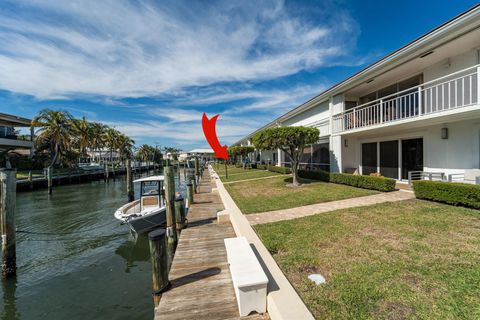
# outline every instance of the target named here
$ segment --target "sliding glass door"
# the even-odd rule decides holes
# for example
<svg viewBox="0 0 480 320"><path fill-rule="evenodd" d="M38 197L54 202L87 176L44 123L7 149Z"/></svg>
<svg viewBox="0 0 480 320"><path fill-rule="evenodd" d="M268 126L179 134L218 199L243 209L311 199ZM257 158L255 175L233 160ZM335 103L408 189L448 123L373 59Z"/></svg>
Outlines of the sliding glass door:
<svg viewBox="0 0 480 320"><path fill-rule="evenodd" d="M382 176L397 179L399 174L398 171L399 166L398 155L398 139L393 141L388 141L380 142L380 172Z"/></svg>
<svg viewBox="0 0 480 320"><path fill-rule="evenodd" d="M373 143L366 143L362 144L362 174L365 175L369 175L369 174L377 172L377 143L375 142Z"/></svg>

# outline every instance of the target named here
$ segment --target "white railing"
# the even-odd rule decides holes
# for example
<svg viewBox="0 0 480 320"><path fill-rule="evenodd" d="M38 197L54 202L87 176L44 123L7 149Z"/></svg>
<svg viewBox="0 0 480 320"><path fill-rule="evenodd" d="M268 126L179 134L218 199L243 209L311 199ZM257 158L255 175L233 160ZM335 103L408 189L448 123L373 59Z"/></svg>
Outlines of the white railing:
<svg viewBox="0 0 480 320"><path fill-rule="evenodd" d="M332 132L335 133L363 128L372 126L426 115L469 106L477 104L480 102L479 94L480 90L479 78L480 70L480 65L462 70L402 91L358 106L352 109L333 116Z"/></svg>

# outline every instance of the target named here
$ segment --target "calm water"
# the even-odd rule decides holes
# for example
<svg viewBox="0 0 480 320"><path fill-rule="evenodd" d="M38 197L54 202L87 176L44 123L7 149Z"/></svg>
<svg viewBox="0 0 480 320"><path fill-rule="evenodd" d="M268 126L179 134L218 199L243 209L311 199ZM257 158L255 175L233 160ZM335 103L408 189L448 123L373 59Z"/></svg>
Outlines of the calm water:
<svg viewBox="0 0 480 320"><path fill-rule="evenodd" d="M17 233L17 279L2 284L0 288L0 307L1 319L153 319L153 304L150 292L151 286L151 266L147 239L143 237L134 238L130 233L127 226L120 225L113 217L114 211L124 203L126 198L126 186L124 176L107 184L100 181L75 185L57 187L50 198L45 190L31 192L17 193L17 210L16 221L17 229L36 233ZM184 193L183 174L182 181L176 180L177 190Z"/></svg>

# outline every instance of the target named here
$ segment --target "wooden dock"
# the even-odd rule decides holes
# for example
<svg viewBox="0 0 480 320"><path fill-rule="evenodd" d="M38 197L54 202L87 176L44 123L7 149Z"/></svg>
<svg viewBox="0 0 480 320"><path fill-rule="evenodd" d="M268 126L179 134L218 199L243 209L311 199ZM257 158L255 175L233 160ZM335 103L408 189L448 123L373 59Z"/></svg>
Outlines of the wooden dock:
<svg viewBox="0 0 480 320"><path fill-rule="evenodd" d="M217 191L211 191L215 183L210 181L209 173L206 169L197 195L195 193L195 204L191 207L188 217L188 228L182 231L169 276L172 286L170 290L163 294L158 307L155 312L155 320L193 319L198 320L206 319L210 320L219 319L247 319L251 320L268 319L267 315L256 315L240 318L227 260L223 238L236 237L231 224L216 224L216 212L224 209Z"/></svg>

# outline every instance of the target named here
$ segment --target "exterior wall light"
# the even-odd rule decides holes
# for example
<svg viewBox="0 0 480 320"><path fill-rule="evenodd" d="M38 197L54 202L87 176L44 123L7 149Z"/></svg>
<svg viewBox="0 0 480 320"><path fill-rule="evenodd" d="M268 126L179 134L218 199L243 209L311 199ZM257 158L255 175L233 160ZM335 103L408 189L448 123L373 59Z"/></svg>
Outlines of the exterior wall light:
<svg viewBox="0 0 480 320"><path fill-rule="evenodd" d="M442 128L441 131L441 139L448 139L448 128Z"/></svg>

